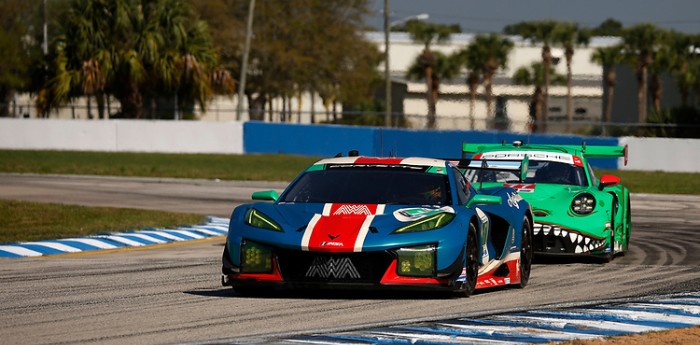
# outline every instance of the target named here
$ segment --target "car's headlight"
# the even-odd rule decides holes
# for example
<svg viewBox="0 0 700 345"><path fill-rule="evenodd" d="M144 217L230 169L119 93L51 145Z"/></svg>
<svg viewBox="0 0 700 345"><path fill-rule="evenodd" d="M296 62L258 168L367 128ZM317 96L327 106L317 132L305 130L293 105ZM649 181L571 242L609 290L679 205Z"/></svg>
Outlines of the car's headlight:
<svg viewBox="0 0 700 345"><path fill-rule="evenodd" d="M403 276L430 277L434 275L435 269L435 265L436 249L435 245L426 245L424 246L403 248L396 250L398 258L397 267L397 274Z"/></svg>
<svg viewBox="0 0 700 345"><path fill-rule="evenodd" d="M571 209L578 214L588 214L592 212L596 205L596 201L593 195L589 193L581 193L574 198L571 205Z"/></svg>
<svg viewBox="0 0 700 345"><path fill-rule="evenodd" d="M241 247L241 273L268 273L272 271L272 249L267 246L253 242L243 240Z"/></svg>
<svg viewBox="0 0 700 345"><path fill-rule="evenodd" d="M282 227L276 222L261 212L255 209L251 209L246 212L245 218L245 223L248 225L259 228L272 230L282 232Z"/></svg>
<svg viewBox="0 0 700 345"><path fill-rule="evenodd" d="M437 229L443 227L451 222L454 218L454 213L443 212L432 216L426 217L417 221L411 223L397 229L392 232L393 234L415 232L432 230Z"/></svg>

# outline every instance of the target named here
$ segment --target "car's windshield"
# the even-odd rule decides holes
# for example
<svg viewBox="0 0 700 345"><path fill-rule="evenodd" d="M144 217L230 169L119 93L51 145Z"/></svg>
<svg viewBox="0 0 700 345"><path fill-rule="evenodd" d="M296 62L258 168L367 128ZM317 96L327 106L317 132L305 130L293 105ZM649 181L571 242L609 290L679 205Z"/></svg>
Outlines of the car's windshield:
<svg viewBox="0 0 700 345"><path fill-rule="evenodd" d="M425 172L427 167L416 167L396 166L388 167L348 166L336 166L322 170L306 172L293 186L281 196L280 202L311 203L349 203L382 204L433 205L446 205L451 203L447 174Z"/></svg>
<svg viewBox="0 0 700 345"><path fill-rule="evenodd" d="M522 182L527 183L544 183L586 186L587 182L583 168L574 165L558 162L530 160L528 166L528 171L526 179ZM471 169L466 171L465 176L471 183L486 182L492 182L515 183L521 182L518 177L518 172L512 171L496 171Z"/></svg>

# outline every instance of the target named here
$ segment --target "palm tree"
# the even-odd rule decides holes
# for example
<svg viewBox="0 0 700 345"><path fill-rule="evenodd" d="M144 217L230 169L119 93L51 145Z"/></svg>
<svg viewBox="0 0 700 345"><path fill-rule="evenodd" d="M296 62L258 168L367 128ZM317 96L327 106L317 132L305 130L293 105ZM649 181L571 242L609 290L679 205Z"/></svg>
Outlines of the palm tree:
<svg viewBox="0 0 700 345"><path fill-rule="evenodd" d="M616 77L615 66L623 61L623 56L621 53L621 47L617 46L612 46L608 47L602 47L596 48L591 57L592 61L602 66L604 73L604 80L607 86L608 91L602 121L603 125L603 129L605 129L605 125L611 121L612 117L612 107L616 82Z"/></svg>
<svg viewBox="0 0 700 345"><path fill-rule="evenodd" d="M75 97L96 95L99 107L106 94L112 94L120 101L123 117L140 118L142 114L144 96L166 98L175 97L178 103L174 106L188 108L197 101L204 110L212 91L214 81L222 82L222 89L231 90L233 80L217 68L217 57L204 23L190 18L190 12L185 0L161 0L149 2L135 2L123 0L77 0L72 2L66 16L62 21L63 34L57 41L52 77L39 95L38 105L45 111Z"/></svg>
<svg viewBox="0 0 700 345"><path fill-rule="evenodd" d="M544 95L545 75L549 74L555 84L562 83L566 80L564 76L558 74L550 67L549 73L545 73L544 66L541 62L536 62L527 67L521 67L516 70L512 76L514 84L521 85L534 86L534 89L530 105L531 129L532 132L538 132L541 125L542 114L544 103Z"/></svg>
<svg viewBox="0 0 700 345"><path fill-rule="evenodd" d="M508 57L514 45L512 41L497 34L493 33L488 35L477 35L471 43L463 50L457 53L461 58L469 71L468 82L473 103L475 96L475 86L478 80L479 75L483 76L483 82L487 107L487 118L494 116L493 111L493 93L492 91L493 79L498 69L504 69L507 67Z"/></svg>
<svg viewBox="0 0 700 345"><path fill-rule="evenodd" d="M469 56L470 51L466 49L462 49L453 54L451 57L457 65L462 66L466 69L467 76L465 80L468 88L469 98L469 120L470 124L469 127L472 131L475 126L474 112L477 95L477 89L481 81L482 75L477 63L473 62L478 59L475 59Z"/></svg>
<svg viewBox="0 0 700 345"><path fill-rule="evenodd" d="M691 90L700 77L700 67L697 55L697 48L700 47L700 36L696 35L690 35L677 32L671 32L668 42L671 49L670 51L673 57L672 62L671 71L681 96L682 107L687 107Z"/></svg>
<svg viewBox="0 0 700 345"><path fill-rule="evenodd" d="M427 86L426 97L428 105L427 128L435 128L437 92L439 85L432 85L440 79L433 76L435 66L437 59L435 53L433 53L430 47L433 42L444 42L449 40L452 34L460 32L459 26L455 25L446 25L426 22L414 19L410 20L406 23L406 30L409 34L414 42L418 42L423 44L424 48L417 61L419 65L423 70L422 74Z"/></svg>
<svg viewBox="0 0 700 345"><path fill-rule="evenodd" d="M572 89L573 85L572 78L572 68L571 66L574 53L574 48L578 46L587 46L590 40L590 35L589 31L580 29L576 23L572 23L562 22L557 25L553 34L553 39L556 44L560 45L564 48L567 72L567 90L566 113L567 120L566 131L570 133L573 117L573 102Z"/></svg>
<svg viewBox="0 0 700 345"><path fill-rule="evenodd" d="M554 30L559 23L551 20L544 20L542 21L521 22L504 27L504 33L511 35L519 35L535 44L538 43L542 44L542 55L543 72L542 97L541 112L537 113L541 118L537 118L537 131L546 132L548 112L548 99L549 95L548 90L550 83L550 73L553 60L551 52L551 46L554 36Z"/></svg>
<svg viewBox="0 0 700 345"><path fill-rule="evenodd" d="M440 84L443 79L450 79L460 72L461 65L458 60L452 56L448 56L440 52L431 52L432 59L430 67L431 71L429 75L431 79L428 84L430 88L428 91L429 95L428 97L432 102L432 111L428 111L434 115L429 117L426 126L428 128L435 128L435 109L439 96L440 88ZM415 80L420 80L426 77L425 71L426 69L426 63L421 53L414 61L407 71L406 77Z"/></svg>
<svg viewBox="0 0 700 345"><path fill-rule="evenodd" d="M623 31L623 48L626 55L626 59L636 70L638 82L638 122L642 124L647 122L647 106L648 70L653 61L653 56L663 37L663 31L659 29L653 24L638 24Z"/></svg>

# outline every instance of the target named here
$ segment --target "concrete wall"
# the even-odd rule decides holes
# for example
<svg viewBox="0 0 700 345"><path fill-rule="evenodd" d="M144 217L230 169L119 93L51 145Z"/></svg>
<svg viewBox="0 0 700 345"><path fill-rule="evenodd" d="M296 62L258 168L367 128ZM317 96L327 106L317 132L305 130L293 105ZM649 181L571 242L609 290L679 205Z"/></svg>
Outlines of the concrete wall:
<svg viewBox="0 0 700 345"><path fill-rule="evenodd" d="M700 172L700 139L655 138L620 137L620 145L628 145L628 160L627 167L620 163L620 168L624 170L638 170L655 171L678 172Z"/></svg>
<svg viewBox="0 0 700 345"><path fill-rule="evenodd" d="M525 142L543 144L581 144L584 140L587 145L629 145L628 165L623 165L623 159L591 159L593 167L612 169L682 172L700 172L700 139L645 138L627 137L622 138L527 134L487 131L440 130L436 131L331 125L288 124L255 122L161 121L131 120L108 120L0 119L0 149L37 150L118 151L127 152L204 153L242 154L249 153L280 153L327 157L341 153L346 155L349 150L357 150L364 155L387 156L424 156L446 158L460 158L462 142L495 142L521 140Z"/></svg>
<svg viewBox="0 0 700 345"><path fill-rule="evenodd" d="M125 152L204 153L216 153L243 154L243 123L237 122L164 121L128 120L56 120L34 119L0 119L0 148L5 149L36 150L118 151Z"/></svg>

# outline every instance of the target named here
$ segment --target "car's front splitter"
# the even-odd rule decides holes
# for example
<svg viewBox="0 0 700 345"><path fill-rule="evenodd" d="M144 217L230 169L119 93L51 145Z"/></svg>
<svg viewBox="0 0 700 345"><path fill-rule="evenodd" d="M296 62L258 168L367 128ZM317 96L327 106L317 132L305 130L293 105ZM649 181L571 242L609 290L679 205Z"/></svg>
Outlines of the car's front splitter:
<svg viewBox="0 0 700 345"><path fill-rule="evenodd" d="M332 274L344 277L339 279L331 276L331 273L326 272L324 277L320 277L314 273L312 277L305 279L299 277L295 279L285 280L277 267L276 261L272 273L241 273L223 274L222 279L222 285L237 287L279 287L302 288L338 288L379 289L415 290L458 290L460 286L456 286L453 280L440 278L401 276L396 273L396 260L393 259L379 281L364 280L359 277L353 278L340 267Z"/></svg>
<svg viewBox="0 0 700 345"><path fill-rule="evenodd" d="M479 275L477 280L476 289L481 289L499 287L514 284L518 284L521 282L520 269L520 252L516 253L510 253L502 260L495 260L490 264L481 268L479 271Z"/></svg>

